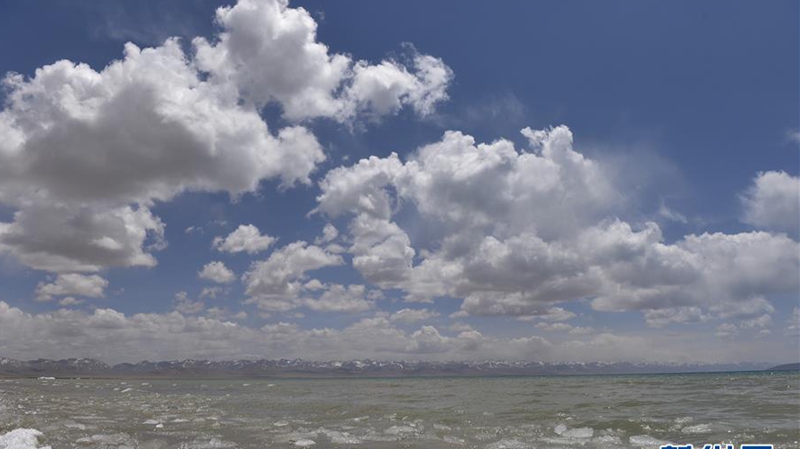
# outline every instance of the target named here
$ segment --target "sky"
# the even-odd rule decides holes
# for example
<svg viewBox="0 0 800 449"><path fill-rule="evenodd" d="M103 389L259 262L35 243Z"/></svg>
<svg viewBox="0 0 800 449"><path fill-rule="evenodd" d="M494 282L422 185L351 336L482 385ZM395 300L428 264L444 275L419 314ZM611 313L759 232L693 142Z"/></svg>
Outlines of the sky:
<svg viewBox="0 0 800 449"><path fill-rule="evenodd" d="M4 74L0 118L0 356L19 359L89 357L112 363L143 360L268 358L414 360L514 359L553 362L791 362L800 358L800 194L799 7L796 1L748 2L459 2L344 2L260 0L155 2L7 0L0 7L0 73Z"/></svg>

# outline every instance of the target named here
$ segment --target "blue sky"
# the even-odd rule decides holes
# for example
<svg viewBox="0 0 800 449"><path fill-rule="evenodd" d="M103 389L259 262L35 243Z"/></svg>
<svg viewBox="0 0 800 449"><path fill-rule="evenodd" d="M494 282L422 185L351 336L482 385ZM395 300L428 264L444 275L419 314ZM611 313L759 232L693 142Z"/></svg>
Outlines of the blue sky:
<svg viewBox="0 0 800 449"><path fill-rule="evenodd" d="M479 359L496 357L549 360L782 361L796 356L798 348L798 6L796 2L745 3L525 2L503 5L464 3L291 2L253 1L238 2L6 2L0 15L0 72L7 74L0 128L0 298L0 356L27 358L75 355L109 359L266 357ZM225 250L224 239L248 224L248 251ZM327 223L337 236L322 238Z"/></svg>

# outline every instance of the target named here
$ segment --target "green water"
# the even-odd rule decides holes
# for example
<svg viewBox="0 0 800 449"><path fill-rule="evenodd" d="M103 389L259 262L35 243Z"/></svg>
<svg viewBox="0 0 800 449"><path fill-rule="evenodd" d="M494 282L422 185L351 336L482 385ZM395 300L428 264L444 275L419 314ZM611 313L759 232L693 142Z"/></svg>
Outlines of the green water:
<svg viewBox="0 0 800 449"><path fill-rule="evenodd" d="M772 443L778 448L800 448L800 376L796 373L729 373L715 374L508 378L269 380L0 380L0 435L18 428L38 429L43 435L38 444L55 448L291 448L313 443L313 448L618 448L622 447L655 448L664 443L735 443Z"/></svg>

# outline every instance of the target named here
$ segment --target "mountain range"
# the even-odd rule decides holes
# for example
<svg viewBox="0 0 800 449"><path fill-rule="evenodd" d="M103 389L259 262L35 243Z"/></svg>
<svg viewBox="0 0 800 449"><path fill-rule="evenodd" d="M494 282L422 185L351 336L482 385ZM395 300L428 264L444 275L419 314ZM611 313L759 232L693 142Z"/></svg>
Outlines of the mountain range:
<svg viewBox="0 0 800 449"><path fill-rule="evenodd" d="M55 360L41 359L26 361L0 358L0 377L173 377L184 378L249 377L430 377L453 376L473 377L488 376L575 375L606 374L669 373L743 371L755 371L771 368L767 363L709 364L641 363L628 362L554 363L519 361L474 361L452 362L355 360L349 361L312 361L299 359L215 361L190 359L179 361L124 363L111 366L93 359L69 359ZM798 364L784 365L790 368Z"/></svg>

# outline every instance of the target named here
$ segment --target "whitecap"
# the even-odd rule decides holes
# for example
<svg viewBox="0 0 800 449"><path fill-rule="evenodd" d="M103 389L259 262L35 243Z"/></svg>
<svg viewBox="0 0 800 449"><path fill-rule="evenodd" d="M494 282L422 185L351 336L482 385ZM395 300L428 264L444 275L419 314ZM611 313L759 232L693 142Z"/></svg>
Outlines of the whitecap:
<svg viewBox="0 0 800 449"><path fill-rule="evenodd" d="M355 437L348 432L344 432L319 428L318 433L324 434L330 439L332 443L337 444L357 444L362 443L360 439Z"/></svg>
<svg viewBox="0 0 800 449"><path fill-rule="evenodd" d="M583 439L591 438L594 433L594 429L587 427L582 428L576 428L564 431L561 435L568 438Z"/></svg>
<svg viewBox="0 0 800 449"><path fill-rule="evenodd" d="M710 424L696 424L698 425L687 426L681 429L681 432L685 434L697 434L710 433L712 430Z"/></svg>
<svg viewBox="0 0 800 449"><path fill-rule="evenodd" d="M501 440L486 446L486 449L525 449L531 447L523 442L516 439L503 439Z"/></svg>
<svg viewBox="0 0 800 449"><path fill-rule="evenodd" d="M384 433L392 435L400 435L412 433L416 433L418 431L414 427L408 426L392 426L385 430Z"/></svg>
<svg viewBox="0 0 800 449"><path fill-rule="evenodd" d="M662 440L660 440L648 435L636 435L630 437L630 444L637 446L644 447L659 447L665 445L671 444L672 443Z"/></svg>

